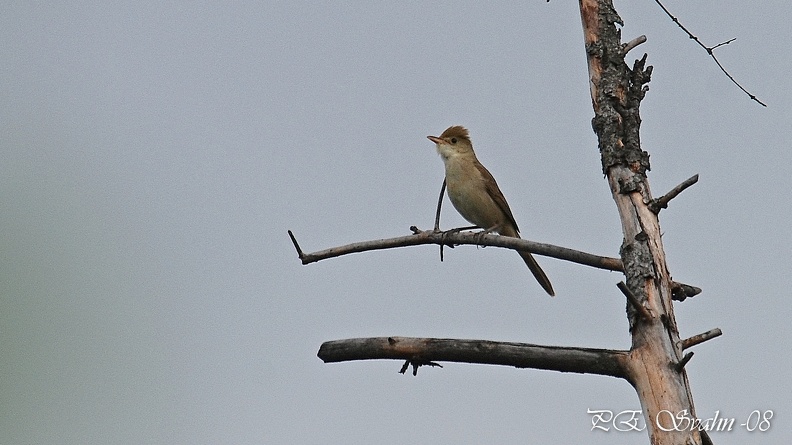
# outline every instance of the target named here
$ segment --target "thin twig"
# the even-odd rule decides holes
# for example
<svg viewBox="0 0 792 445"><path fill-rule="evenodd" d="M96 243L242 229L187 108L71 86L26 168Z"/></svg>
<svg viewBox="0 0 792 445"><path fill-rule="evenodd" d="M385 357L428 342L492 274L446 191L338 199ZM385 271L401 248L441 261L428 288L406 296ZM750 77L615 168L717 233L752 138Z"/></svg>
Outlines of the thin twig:
<svg viewBox="0 0 792 445"><path fill-rule="evenodd" d="M618 283L617 282L617 286L627 299L640 314L644 320L649 321L652 319L650 312L641 304L635 295L634 295L623 281L622 281Z"/></svg>
<svg viewBox="0 0 792 445"><path fill-rule="evenodd" d="M760 100L754 95L747 90L739 83L733 77L723 66L714 54L714 49L715 49L733 42L737 38L733 38L718 44L712 47L708 47L705 45L683 25L680 22L677 17L671 14L669 10L662 4L660 0L654 0L672 21L678 25L686 34L707 52L721 70L732 82L752 99L766 108L768 106Z"/></svg>
<svg viewBox="0 0 792 445"><path fill-rule="evenodd" d="M434 228L435 231L439 231L440 218L441 212L442 203L446 187L446 179L444 178L438 200ZM439 249L440 261L443 262L444 256L444 244L440 244Z"/></svg>
<svg viewBox="0 0 792 445"><path fill-rule="evenodd" d="M717 48L731 43L731 42L736 40L736 38L733 38L726 41L720 43L712 47L712 48L708 50L711 51Z"/></svg>
<svg viewBox="0 0 792 445"><path fill-rule="evenodd" d="M658 214L660 210L668 207L668 203L683 191L697 182L699 178L698 173L678 185L664 195L659 198L652 200L648 205L649 208L653 213Z"/></svg>
<svg viewBox="0 0 792 445"><path fill-rule="evenodd" d="M438 199L434 229L435 231L439 231L440 218L442 203L446 187L446 179L444 179L441 188L440 194Z"/></svg>
<svg viewBox="0 0 792 445"><path fill-rule="evenodd" d="M723 334L719 327L711 330L688 338L681 341L681 346L683 350L717 337Z"/></svg>

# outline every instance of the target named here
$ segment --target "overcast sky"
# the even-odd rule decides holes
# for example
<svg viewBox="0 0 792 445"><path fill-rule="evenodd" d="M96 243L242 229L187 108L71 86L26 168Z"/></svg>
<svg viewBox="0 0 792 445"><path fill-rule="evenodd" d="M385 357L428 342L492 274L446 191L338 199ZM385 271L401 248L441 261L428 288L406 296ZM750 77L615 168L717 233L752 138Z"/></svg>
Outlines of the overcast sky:
<svg viewBox="0 0 792 445"><path fill-rule="evenodd" d="M421 368L417 377L399 374L400 361L323 364L315 353L326 340L391 335L463 338L622 349L631 345L618 274L538 256L556 291L555 299L544 295L514 251L466 246L446 250L442 264L435 245L356 254L302 267L285 231L293 230L305 251L408 234L410 225L431 228L444 167L427 135L437 135L450 125L467 125L480 159L497 179L526 238L615 257L623 240L617 212L601 170L594 132L580 19L577 2L535 0L510 4L397 2L8 2L0 8L0 350L0 444L313 444L648 443L647 434L593 431L587 409L631 410L641 408L632 387L617 378L444 362L444 368ZM657 197L697 172L701 179L660 214L669 268L675 279L701 287L704 293L675 307L682 338L720 327L724 336L698 346L687 370L699 417L736 418L735 431L710 434L716 444L792 443L792 384L788 378L790 334L792 145L789 26L792 5L787 0L698 2L667 0L666 5L709 46L736 37L716 54L739 82L769 105L762 108L729 81L707 55L650 1L616 1L626 41L644 33L649 41L629 54L631 61L646 52L655 72L642 108L642 144L651 156L650 183ZM739 423L772 409L771 430L750 433ZM447 202L441 223L445 229L465 223Z"/></svg>

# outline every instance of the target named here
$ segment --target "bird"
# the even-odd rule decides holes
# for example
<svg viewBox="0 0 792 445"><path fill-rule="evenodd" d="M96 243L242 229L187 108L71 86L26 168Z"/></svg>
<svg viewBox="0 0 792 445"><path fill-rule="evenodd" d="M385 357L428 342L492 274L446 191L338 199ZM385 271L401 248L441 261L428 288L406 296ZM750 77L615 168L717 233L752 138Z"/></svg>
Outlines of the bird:
<svg viewBox="0 0 792 445"><path fill-rule="evenodd" d="M475 154L468 130L462 126L451 126L439 136L426 136L429 140L435 143L437 151L444 163L446 184L448 197L455 208L464 219L488 232L495 232L499 235L520 238L518 226L507 202L492 174L480 163ZM544 290L551 296L555 295L550 281L531 253L527 251L517 251Z"/></svg>

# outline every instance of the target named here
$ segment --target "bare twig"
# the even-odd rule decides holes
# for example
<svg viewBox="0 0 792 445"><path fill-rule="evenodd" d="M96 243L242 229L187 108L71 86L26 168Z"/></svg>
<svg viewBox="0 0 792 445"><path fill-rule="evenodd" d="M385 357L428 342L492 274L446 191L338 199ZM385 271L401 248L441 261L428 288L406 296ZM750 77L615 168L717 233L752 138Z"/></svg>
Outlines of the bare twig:
<svg viewBox="0 0 792 445"><path fill-rule="evenodd" d="M731 42L736 40L736 38L733 38L726 41L720 43L716 45L709 49L709 51L711 51L719 47L724 46L731 43Z"/></svg>
<svg viewBox="0 0 792 445"><path fill-rule="evenodd" d="M435 231L439 231L440 218L441 212L442 203L446 187L446 179L444 178L438 200L434 228ZM444 258L444 244L440 244L439 249L440 261L442 262Z"/></svg>
<svg viewBox="0 0 792 445"><path fill-rule="evenodd" d="M630 356L628 351L587 348L547 346L521 343L474 340L400 337L381 337L377 338L361 338L329 341L322 344L317 355L326 363L360 360L383 359L406 360L405 366L428 365L437 361L487 364L570 372L595 374L626 378L625 365Z"/></svg>
<svg viewBox="0 0 792 445"><path fill-rule="evenodd" d="M439 231L440 216L441 212L442 203L446 187L446 179L444 179L441 188L440 194L438 199L434 229L435 231Z"/></svg>
<svg viewBox="0 0 792 445"><path fill-rule="evenodd" d="M668 207L668 203L683 191L697 182L699 178L698 173L678 185L661 197L653 200L648 205L649 209L656 214L660 212L660 210Z"/></svg>
<svg viewBox="0 0 792 445"><path fill-rule="evenodd" d="M616 258L600 256L563 247L530 241L525 239L489 234L482 235L478 232L457 232L453 230L444 232L428 231L423 231L414 226L411 228L413 235L353 243L307 254L300 250L293 235L289 232L298 251L302 264L305 265L326 259L353 253L419 245L442 244L490 246L529 251L535 254L547 256L597 268L614 271L623 271L620 259Z"/></svg>
<svg viewBox="0 0 792 445"><path fill-rule="evenodd" d="M617 282L617 286L627 299L632 305L640 314L644 320L649 321L652 319L652 315L650 313L647 308L642 305L637 298L629 289L625 283L622 281L618 283Z"/></svg>
<svg viewBox="0 0 792 445"><path fill-rule="evenodd" d="M711 330L688 338L681 341L681 346L683 350L717 337L723 334L719 327Z"/></svg>
<svg viewBox="0 0 792 445"><path fill-rule="evenodd" d="M691 33L685 26L681 24L677 17L676 17L662 4L660 0L655 0L655 1L672 21L678 25L687 35L706 51L715 62L720 69L731 81L733 83L753 100L765 107L768 106L760 100L754 95L747 90L739 83L733 77L723 66L714 54L714 49L715 49L733 42L737 38L733 38L711 47L706 46L700 41L698 37Z"/></svg>

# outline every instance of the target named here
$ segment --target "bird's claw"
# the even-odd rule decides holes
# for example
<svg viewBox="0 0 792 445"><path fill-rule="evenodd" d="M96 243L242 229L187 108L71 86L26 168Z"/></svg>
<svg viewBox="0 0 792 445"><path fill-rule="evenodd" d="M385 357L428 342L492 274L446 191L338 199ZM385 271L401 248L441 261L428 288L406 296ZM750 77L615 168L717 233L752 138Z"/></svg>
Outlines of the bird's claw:
<svg viewBox="0 0 792 445"><path fill-rule="evenodd" d="M454 244L446 241L448 235L458 233L462 231L462 228L453 228L455 229L450 229L445 231L441 231L442 235L441 236L441 246L446 245L451 248L453 248L456 246Z"/></svg>
<svg viewBox="0 0 792 445"><path fill-rule="evenodd" d="M493 232L498 228L496 227L493 227L486 229L479 232L475 235L476 241L477 246L482 247L487 247L482 245L482 243L483 237Z"/></svg>

